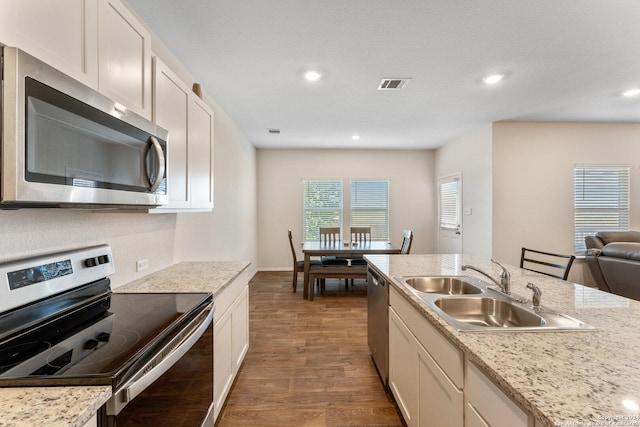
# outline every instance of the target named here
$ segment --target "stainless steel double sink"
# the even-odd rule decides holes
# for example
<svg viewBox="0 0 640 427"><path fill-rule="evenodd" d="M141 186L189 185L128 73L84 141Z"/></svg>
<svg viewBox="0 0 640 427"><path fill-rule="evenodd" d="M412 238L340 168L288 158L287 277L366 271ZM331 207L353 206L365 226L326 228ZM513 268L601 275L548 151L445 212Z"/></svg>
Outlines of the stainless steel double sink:
<svg viewBox="0 0 640 427"><path fill-rule="evenodd" d="M534 310L528 300L512 297L501 292L494 286L481 280L467 276L403 276L395 278L405 285L454 328L460 331L489 332L502 331L518 332L565 331L578 331L595 330L595 328L579 320L542 306Z"/></svg>

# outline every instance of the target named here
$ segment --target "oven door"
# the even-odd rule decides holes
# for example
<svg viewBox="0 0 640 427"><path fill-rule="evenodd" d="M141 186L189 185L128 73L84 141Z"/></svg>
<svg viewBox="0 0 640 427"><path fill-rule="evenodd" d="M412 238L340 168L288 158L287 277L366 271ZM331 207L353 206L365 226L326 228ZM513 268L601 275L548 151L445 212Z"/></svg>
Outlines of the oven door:
<svg viewBox="0 0 640 427"><path fill-rule="evenodd" d="M204 426L213 427L213 315L215 303L202 314L195 319L178 335L159 349L157 353L141 367L137 374L115 392L112 397L98 412L98 426L103 427L147 425L157 427Z"/></svg>

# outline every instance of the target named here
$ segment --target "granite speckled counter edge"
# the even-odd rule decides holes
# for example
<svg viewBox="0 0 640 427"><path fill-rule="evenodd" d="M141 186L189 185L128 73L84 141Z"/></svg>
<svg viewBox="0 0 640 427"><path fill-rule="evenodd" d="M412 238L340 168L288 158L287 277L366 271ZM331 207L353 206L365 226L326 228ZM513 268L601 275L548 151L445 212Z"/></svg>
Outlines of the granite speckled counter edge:
<svg viewBox="0 0 640 427"><path fill-rule="evenodd" d="M467 275L483 280L483 276L472 271L461 272L462 264L473 264L496 277L501 270L486 259L464 255L370 255L364 256L378 271L389 278L392 286L433 325L455 345L513 400L536 418L536 425L548 427L563 425L612 425L609 420L620 420L621 425L640 426L640 365L637 360L640 338L640 301L631 300L581 285L554 279L508 265L514 294L530 298L532 293L525 286L530 282L537 284L543 291L542 305L579 319L595 327L595 331L525 333L517 332L474 333L458 331L424 303L423 299L395 278L401 276L432 275Z"/></svg>
<svg viewBox="0 0 640 427"><path fill-rule="evenodd" d="M110 386L94 386L90 387L8 387L0 388L0 426L25 427L41 426L54 427L81 427L93 417L97 411L112 395ZM141 293L164 292L211 292L215 295L221 291L249 267L250 261L217 261L215 262L184 262L173 265L113 289L113 292L132 292Z"/></svg>

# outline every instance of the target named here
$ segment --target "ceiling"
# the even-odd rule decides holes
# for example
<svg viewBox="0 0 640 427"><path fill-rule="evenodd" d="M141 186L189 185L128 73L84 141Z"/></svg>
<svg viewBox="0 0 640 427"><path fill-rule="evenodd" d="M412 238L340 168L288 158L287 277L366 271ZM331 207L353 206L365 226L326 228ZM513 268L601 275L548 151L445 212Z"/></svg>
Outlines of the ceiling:
<svg viewBox="0 0 640 427"><path fill-rule="evenodd" d="M257 148L324 148L425 149L438 147L489 122L506 120L525 121L581 121L640 122L640 97L623 97L622 92L640 86L640 0L332 0L129 0L130 5L182 62ZM377 91L382 78L412 78L401 91ZM504 81L492 86L483 85L482 78L492 73L503 73ZM302 76L310 68L323 74L319 80L309 83ZM269 134L268 129L280 129L280 134ZM362 137L352 141L354 133Z"/></svg>

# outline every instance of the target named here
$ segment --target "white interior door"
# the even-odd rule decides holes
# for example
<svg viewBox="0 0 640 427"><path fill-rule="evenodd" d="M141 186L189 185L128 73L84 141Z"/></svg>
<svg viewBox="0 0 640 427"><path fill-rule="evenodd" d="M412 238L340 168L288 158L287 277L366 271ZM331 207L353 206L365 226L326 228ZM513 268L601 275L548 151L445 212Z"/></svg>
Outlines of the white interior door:
<svg viewBox="0 0 640 427"><path fill-rule="evenodd" d="M462 253L462 225L461 220L462 178L461 173L444 176L438 179L438 204L439 248L438 252L442 254L457 253Z"/></svg>

